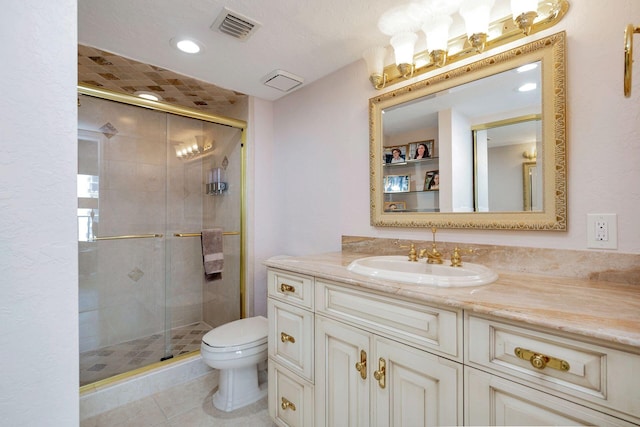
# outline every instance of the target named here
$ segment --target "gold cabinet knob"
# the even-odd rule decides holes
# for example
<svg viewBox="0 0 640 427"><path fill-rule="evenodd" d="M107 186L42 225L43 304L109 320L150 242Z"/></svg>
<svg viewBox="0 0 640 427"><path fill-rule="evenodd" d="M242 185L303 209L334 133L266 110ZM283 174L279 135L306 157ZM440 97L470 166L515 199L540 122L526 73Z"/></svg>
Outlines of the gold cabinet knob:
<svg viewBox="0 0 640 427"><path fill-rule="evenodd" d="M532 366L536 368L541 370L545 368L547 364L547 362L545 359L545 357L539 354L535 354L535 355L531 357L530 362Z"/></svg>
<svg viewBox="0 0 640 427"><path fill-rule="evenodd" d="M292 286L284 283L283 282L280 286L280 288L281 292L285 293L286 292L295 292L295 287Z"/></svg>
<svg viewBox="0 0 640 427"><path fill-rule="evenodd" d="M386 385L385 377L386 375L386 363L384 359L380 357L379 362L379 366L378 370L374 371L374 377L378 382L380 388L384 389Z"/></svg>
<svg viewBox="0 0 640 427"><path fill-rule="evenodd" d="M295 343L295 338L292 336L284 332L281 332L281 341L284 343L288 342L293 343Z"/></svg>
<svg viewBox="0 0 640 427"><path fill-rule="evenodd" d="M290 409L293 411L297 410L296 409L296 405L284 397L282 397L281 400L281 408L284 410Z"/></svg>
<svg viewBox="0 0 640 427"><path fill-rule="evenodd" d="M355 365L356 370L359 372L362 379L366 379L367 377L367 359L366 361L367 356L365 351L361 349L360 356L360 362L357 362Z"/></svg>

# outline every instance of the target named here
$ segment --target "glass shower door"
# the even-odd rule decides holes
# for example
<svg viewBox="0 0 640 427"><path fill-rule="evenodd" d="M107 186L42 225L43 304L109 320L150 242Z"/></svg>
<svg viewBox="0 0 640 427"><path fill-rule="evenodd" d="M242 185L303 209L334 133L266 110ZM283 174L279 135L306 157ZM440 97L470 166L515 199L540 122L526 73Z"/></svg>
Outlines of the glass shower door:
<svg viewBox="0 0 640 427"><path fill-rule="evenodd" d="M78 225L79 255L80 386L133 370L159 361L165 357L168 339L166 317L165 255L166 201L166 114L110 101L81 95L78 113Z"/></svg>
<svg viewBox="0 0 640 427"><path fill-rule="evenodd" d="M172 329L172 342L166 351L176 356L199 350L202 336L214 327L239 319L241 314L240 278L241 264L241 170L242 158L241 130L234 128L181 116L169 115L167 125L167 163L168 167L167 200L168 227L167 232L167 279L168 305L167 316ZM223 229L224 269L222 275L211 281L204 275L201 235L202 229L219 228ZM218 168L226 186L225 190L214 195L207 193L207 184L213 168Z"/></svg>
<svg viewBox="0 0 640 427"><path fill-rule="evenodd" d="M242 314L242 228L243 157L242 128L215 123L216 117L198 113L198 119L81 94L78 115L78 220L79 254L80 382L84 385L199 350L201 337L212 328L240 318ZM223 229L224 267L223 274L214 281L205 277L200 237L202 230L216 227ZM209 182L213 168L226 184L224 191L212 192Z"/></svg>

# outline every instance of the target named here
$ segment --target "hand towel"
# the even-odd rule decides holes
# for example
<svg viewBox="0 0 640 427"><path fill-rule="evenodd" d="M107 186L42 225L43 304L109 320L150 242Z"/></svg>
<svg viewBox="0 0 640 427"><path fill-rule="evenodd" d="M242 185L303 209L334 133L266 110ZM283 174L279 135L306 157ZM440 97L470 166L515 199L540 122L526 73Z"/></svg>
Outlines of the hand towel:
<svg viewBox="0 0 640 427"><path fill-rule="evenodd" d="M202 230L202 238L201 236L203 259L205 276L209 280L215 280L220 279L224 264L223 251L223 242L222 244L223 233L221 228L215 228Z"/></svg>

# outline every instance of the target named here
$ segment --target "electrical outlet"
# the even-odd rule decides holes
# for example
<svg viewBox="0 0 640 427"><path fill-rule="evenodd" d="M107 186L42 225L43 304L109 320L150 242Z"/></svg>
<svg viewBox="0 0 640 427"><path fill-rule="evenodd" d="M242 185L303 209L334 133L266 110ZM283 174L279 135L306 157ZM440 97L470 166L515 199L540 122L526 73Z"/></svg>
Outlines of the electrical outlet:
<svg viewBox="0 0 640 427"><path fill-rule="evenodd" d="M599 242L606 242L609 240L608 233L608 225L607 221L599 218L600 219L596 219L595 226L595 240Z"/></svg>
<svg viewBox="0 0 640 427"><path fill-rule="evenodd" d="M617 249L617 214L587 214L587 228L588 248L605 249Z"/></svg>

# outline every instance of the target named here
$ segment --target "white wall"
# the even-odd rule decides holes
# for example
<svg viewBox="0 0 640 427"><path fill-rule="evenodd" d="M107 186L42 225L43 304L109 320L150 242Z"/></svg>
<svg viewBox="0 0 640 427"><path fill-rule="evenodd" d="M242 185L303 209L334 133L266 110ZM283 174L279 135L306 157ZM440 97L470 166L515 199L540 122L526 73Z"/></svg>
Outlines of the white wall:
<svg viewBox="0 0 640 427"><path fill-rule="evenodd" d="M559 25L549 31L530 36L531 40L563 30L567 31L568 111L568 232L535 232L460 230L440 230L439 239L463 242L566 249L586 249L586 213L618 213L618 252L640 253L640 227L637 213L640 206L640 119L640 69L636 66L632 98L624 98L622 90L623 60L623 31L627 23L640 23L640 3L636 0L615 0L612 4L595 0L574 0L567 15ZM369 225L369 152L368 99L377 93L368 83L364 61L359 61L319 81L301 89L275 102L273 167L277 169L272 182L258 184L282 189L277 198L279 209L276 226L282 232L271 246L273 255L287 248L287 253L300 254L339 250L341 234L424 239L432 237L427 229L377 228ZM640 49L635 50L636 65L640 63Z"/></svg>
<svg viewBox="0 0 640 427"><path fill-rule="evenodd" d="M266 283L267 279L266 270L261 263L275 253L283 253L283 246L277 246L280 244L278 215L280 211L276 198L276 191L270 186L274 181L277 154L274 148L273 123L273 103L254 98L250 98L247 137L247 170L246 174L247 182L247 243L248 277L246 281L248 302L247 307L249 315L267 315L266 299ZM251 283L255 283L255 289L252 289Z"/></svg>
<svg viewBox="0 0 640 427"><path fill-rule="evenodd" d="M76 195L76 86L77 72L76 1L3 0L0 18L0 38L2 42L2 60L0 134L0 344L3 356L0 366L0 418L3 426L78 426L78 309Z"/></svg>

